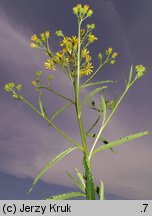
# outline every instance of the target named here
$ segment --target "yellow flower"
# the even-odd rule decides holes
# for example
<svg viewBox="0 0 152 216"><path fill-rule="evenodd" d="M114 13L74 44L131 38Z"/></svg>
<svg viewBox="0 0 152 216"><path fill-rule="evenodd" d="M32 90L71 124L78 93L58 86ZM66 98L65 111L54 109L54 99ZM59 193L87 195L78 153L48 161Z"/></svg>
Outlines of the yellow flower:
<svg viewBox="0 0 152 216"><path fill-rule="evenodd" d="M32 85L35 86L37 86L36 81L32 81Z"/></svg>
<svg viewBox="0 0 152 216"><path fill-rule="evenodd" d="M42 41L46 42L44 41L46 41L46 37L44 33L42 33L40 34Z"/></svg>
<svg viewBox="0 0 152 216"><path fill-rule="evenodd" d="M111 47L106 50L106 55L110 55L112 53L113 49Z"/></svg>
<svg viewBox="0 0 152 216"><path fill-rule="evenodd" d="M52 59L48 59L45 63L44 61L44 67L49 70L52 69L52 70L56 70L56 67L54 61Z"/></svg>
<svg viewBox="0 0 152 216"><path fill-rule="evenodd" d="M50 32L49 31L45 31L45 35L47 39L48 38L50 37Z"/></svg>
<svg viewBox="0 0 152 216"><path fill-rule="evenodd" d="M92 34L91 33L88 37L88 41L91 43L95 41L96 40L97 40L99 39Z"/></svg>
<svg viewBox="0 0 152 216"><path fill-rule="evenodd" d="M86 66L80 70L80 74L81 76L86 75L86 76L90 74L92 74L90 73L94 71L92 70L93 66L91 62L88 62Z"/></svg>
<svg viewBox="0 0 152 216"><path fill-rule="evenodd" d="M116 61L115 60L111 60L110 63L111 64L115 64Z"/></svg>
<svg viewBox="0 0 152 216"><path fill-rule="evenodd" d="M32 41L37 41L38 39L37 35L35 33L31 38Z"/></svg>
<svg viewBox="0 0 152 216"><path fill-rule="evenodd" d="M38 48L38 46L34 43L30 43L30 47L33 48Z"/></svg>
<svg viewBox="0 0 152 216"><path fill-rule="evenodd" d="M112 54L112 58L116 58L118 54L119 53L115 52Z"/></svg>
<svg viewBox="0 0 152 216"><path fill-rule="evenodd" d="M82 51L82 57L85 58L90 54L89 50L86 49L88 48L84 48Z"/></svg>

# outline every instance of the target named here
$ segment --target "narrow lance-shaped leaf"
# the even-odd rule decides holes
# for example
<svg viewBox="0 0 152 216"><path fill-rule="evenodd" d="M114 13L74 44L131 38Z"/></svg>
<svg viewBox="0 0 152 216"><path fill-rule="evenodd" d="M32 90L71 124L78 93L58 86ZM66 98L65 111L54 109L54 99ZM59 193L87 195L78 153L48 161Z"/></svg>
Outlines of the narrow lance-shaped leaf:
<svg viewBox="0 0 152 216"><path fill-rule="evenodd" d="M100 112L103 113L103 117L102 124L103 125L106 119L106 105L105 100L103 96L104 95L101 95L101 99L100 108Z"/></svg>
<svg viewBox="0 0 152 216"><path fill-rule="evenodd" d="M47 114L42 101L41 102L41 98L42 94L40 93L38 102L39 104L39 108L40 106L41 113L43 117L47 117Z"/></svg>
<svg viewBox="0 0 152 216"><path fill-rule="evenodd" d="M37 182L47 171L48 170L59 161L71 152L76 149L78 148L76 147L71 147L57 155L56 157L47 163L44 167L38 174L34 180L30 189L28 193L30 193L33 188Z"/></svg>
<svg viewBox="0 0 152 216"><path fill-rule="evenodd" d="M100 200L104 200L105 199L104 192L104 186L103 181L101 181L99 194L100 198Z"/></svg>
<svg viewBox="0 0 152 216"><path fill-rule="evenodd" d="M133 65L131 65L129 76L128 82L127 84L128 86L131 82L133 73Z"/></svg>
<svg viewBox="0 0 152 216"><path fill-rule="evenodd" d="M106 83L111 83L115 82L111 80L108 80L104 81L100 81L86 84L81 86L80 88L82 89L86 87L95 86L93 85L98 85Z"/></svg>
<svg viewBox="0 0 152 216"><path fill-rule="evenodd" d="M75 178L70 174L67 172L66 172L70 179L72 179L72 180L80 189L81 190L84 192L85 192L85 190L82 184L83 183L81 183Z"/></svg>
<svg viewBox="0 0 152 216"><path fill-rule="evenodd" d="M85 197L85 194L83 194L79 192L71 192L69 193L61 194L54 196L46 198L44 199L47 200L64 200L76 197Z"/></svg>
<svg viewBox="0 0 152 216"><path fill-rule="evenodd" d="M86 95L81 104L81 108L80 106L81 109L79 110L83 110L83 109L86 104L91 98L92 97L100 91L108 87L106 86L102 86L104 87L100 87L93 90L88 94Z"/></svg>
<svg viewBox="0 0 152 216"><path fill-rule="evenodd" d="M51 120L52 121L61 113L73 103L68 103L64 105L59 109L58 109L52 117Z"/></svg>
<svg viewBox="0 0 152 216"><path fill-rule="evenodd" d="M77 175L79 178L83 188L84 191L86 187L85 182L84 176L79 170L75 168L75 169L77 173Z"/></svg>
<svg viewBox="0 0 152 216"><path fill-rule="evenodd" d="M148 131L144 131L146 132L142 132L131 135L124 137L121 138L115 141L111 142L106 145L104 145L100 147L98 147L95 151L94 149L93 155L98 152L114 147L115 147L124 143L129 142L127 141L131 141L133 140L141 137L152 133L152 132Z"/></svg>

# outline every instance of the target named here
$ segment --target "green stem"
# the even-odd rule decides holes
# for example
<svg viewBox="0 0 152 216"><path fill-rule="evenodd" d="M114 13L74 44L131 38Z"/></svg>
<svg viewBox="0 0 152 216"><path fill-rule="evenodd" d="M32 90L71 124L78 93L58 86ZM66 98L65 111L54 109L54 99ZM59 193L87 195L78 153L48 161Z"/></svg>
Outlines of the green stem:
<svg viewBox="0 0 152 216"><path fill-rule="evenodd" d="M90 152L89 157L90 159L92 156L92 154L97 143L99 139L101 134L108 123L118 107L122 100L126 94L130 87L129 85L127 88L126 86L126 88L119 100L113 110L110 114L106 121L105 122L101 127L94 142Z"/></svg>
<svg viewBox="0 0 152 216"><path fill-rule="evenodd" d="M49 88L45 86L39 86L38 89L46 89L51 92L60 97L69 101L73 104L75 104L74 101L64 96L59 93L58 93L50 88Z"/></svg>
<svg viewBox="0 0 152 216"><path fill-rule="evenodd" d="M73 144L78 147L79 150L83 151L82 145L81 147L77 142L76 142L68 136L61 130L53 123L51 123L53 122L49 120L46 116L42 115L42 113L37 110L33 105L28 102L25 98L21 97L21 100L25 102L29 107L43 118L57 131L58 131L58 133L62 135L62 136Z"/></svg>

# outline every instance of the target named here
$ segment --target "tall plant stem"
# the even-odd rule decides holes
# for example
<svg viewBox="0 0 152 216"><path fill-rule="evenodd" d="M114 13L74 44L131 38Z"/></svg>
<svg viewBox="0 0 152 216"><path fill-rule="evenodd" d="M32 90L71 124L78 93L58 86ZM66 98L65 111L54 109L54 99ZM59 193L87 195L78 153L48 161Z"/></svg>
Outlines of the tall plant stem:
<svg viewBox="0 0 152 216"><path fill-rule="evenodd" d="M89 154L86 141L86 135L83 126L83 124L81 116L81 112L79 103L80 89L80 71L81 53L81 37L80 33L82 20L80 18L78 21L78 47L77 66L77 75L74 80L75 101L75 106L77 117L80 134L82 143L83 150L83 163L85 172L86 184L86 199L90 200L95 199L94 184L92 178L93 180L92 173L91 162L89 158Z"/></svg>

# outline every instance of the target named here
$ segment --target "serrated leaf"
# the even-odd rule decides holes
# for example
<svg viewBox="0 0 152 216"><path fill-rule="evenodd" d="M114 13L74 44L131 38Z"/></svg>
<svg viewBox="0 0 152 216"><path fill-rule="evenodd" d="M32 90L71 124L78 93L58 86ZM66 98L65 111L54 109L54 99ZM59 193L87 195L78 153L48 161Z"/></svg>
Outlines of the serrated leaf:
<svg viewBox="0 0 152 216"><path fill-rule="evenodd" d="M75 168L77 175L78 176L84 191L85 191L86 186L85 183L84 175L77 169Z"/></svg>
<svg viewBox="0 0 152 216"><path fill-rule="evenodd" d="M59 109L58 109L52 117L51 120L52 121L61 113L73 103L70 103L72 102L68 103L64 105Z"/></svg>
<svg viewBox="0 0 152 216"><path fill-rule="evenodd" d="M112 148L127 142L141 137L152 133L152 132L148 131L144 131L146 132L142 132L131 135L124 137L121 138L115 141L111 142L106 145L105 145L98 147L95 151L94 149L93 155L96 153L107 149Z"/></svg>
<svg viewBox="0 0 152 216"><path fill-rule="evenodd" d="M85 170L86 186L86 190L85 188L86 194L86 198L89 200L93 200L97 199L95 197L95 187L94 183L93 176L90 170L85 156L84 155L84 159L83 161Z"/></svg>
<svg viewBox="0 0 152 216"><path fill-rule="evenodd" d="M105 199L104 192L104 185L102 181L101 180L100 188L99 192L100 200L104 200Z"/></svg>
<svg viewBox="0 0 152 216"><path fill-rule="evenodd" d="M64 200L69 199L75 197L85 197L85 194L83 194L79 192L72 192L68 193L60 194L58 195L46 198L44 199L49 200Z"/></svg>
<svg viewBox="0 0 152 216"><path fill-rule="evenodd" d="M107 81L102 81L90 83L83 85L81 85L83 86L79 88L91 87L90 86L98 85L106 83L113 83L115 81L109 80L105 80Z"/></svg>
<svg viewBox="0 0 152 216"><path fill-rule="evenodd" d="M64 151L59 154L45 165L44 167L38 174L34 180L30 189L28 193L30 193L37 182L47 171L48 170L59 161L74 150L78 148L76 147L71 147Z"/></svg>
<svg viewBox="0 0 152 216"><path fill-rule="evenodd" d="M98 93L100 91L106 88L107 88L107 86L103 86L98 88L97 88L91 91L90 93L86 95L82 102L80 106L80 110L82 110L86 104L91 98L92 97Z"/></svg>
<svg viewBox="0 0 152 216"><path fill-rule="evenodd" d="M82 183L81 183L75 178L70 174L67 172L66 172L69 177L70 178L71 178L74 183L84 192L85 192L85 189Z"/></svg>

